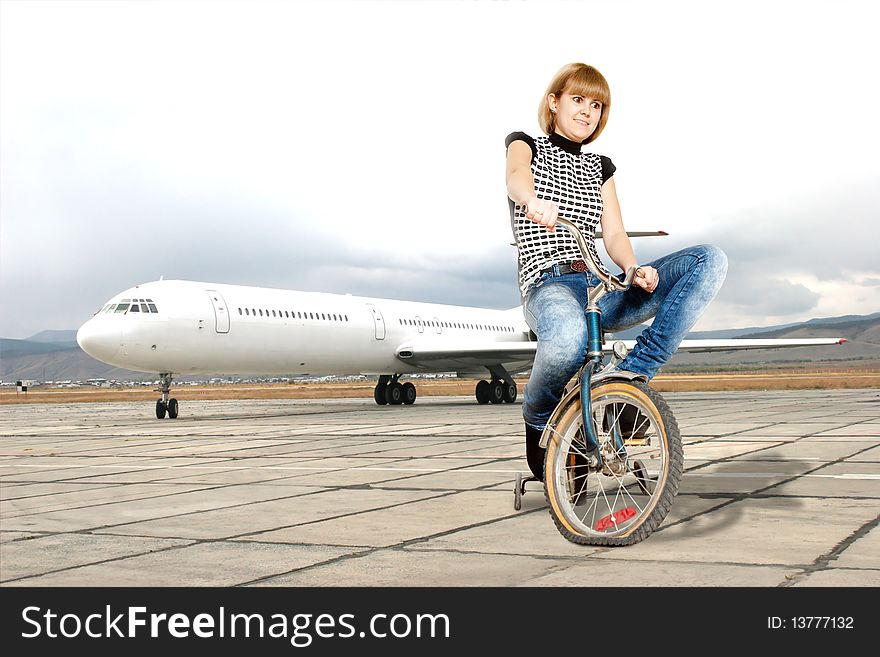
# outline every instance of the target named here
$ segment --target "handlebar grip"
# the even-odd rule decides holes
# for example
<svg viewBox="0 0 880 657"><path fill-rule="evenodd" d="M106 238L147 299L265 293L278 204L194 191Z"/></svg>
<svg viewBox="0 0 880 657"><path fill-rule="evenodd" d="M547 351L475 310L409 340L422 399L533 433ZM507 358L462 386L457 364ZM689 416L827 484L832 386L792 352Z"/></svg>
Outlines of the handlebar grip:
<svg viewBox="0 0 880 657"><path fill-rule="evenodd" d="M631 287L633 281L636 273L639 267L638 265L633 265L627 269L625 277L622 283L619 284L623 286L619 289L625 290Z"/></svg>
<svg viewBox="0 0 880 657"><path fill-rule="evenodd" d="M622 282L614 276L604 273L599 265L594 259L588 247L586 240L578 227L570 220L558 217L556 221L557 225L561 225L572 233L585 262L592 273L596 275L605 285L608 290L619 291L627 290L631 285L638 267L634 265L628 269Z"/></svg>

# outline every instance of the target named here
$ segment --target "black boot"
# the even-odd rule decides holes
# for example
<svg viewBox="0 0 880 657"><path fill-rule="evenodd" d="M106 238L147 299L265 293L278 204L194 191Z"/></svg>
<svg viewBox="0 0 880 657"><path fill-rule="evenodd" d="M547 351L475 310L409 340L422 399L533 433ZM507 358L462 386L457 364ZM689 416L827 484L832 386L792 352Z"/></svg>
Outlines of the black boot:
<svg viewBox="0 0 880 657"><path fill-rule="evenodd" d="M632 405L627 404L620 408L611 405L606 407L603 422L603 431L608 432L613 427L619 430L622 440L628 440L631 438L643 438L650 427L650 424L645 416L640 412L638 408Z"/></svg>
<svg viewBox="0 0 880 657"><path fill-rule="evenodd" d="M540 441L543 431L531 427L526 424L525 429L526 455L529 468L537 480L543 481L544 477L544 462L546 449L540 447Z"/></svg>

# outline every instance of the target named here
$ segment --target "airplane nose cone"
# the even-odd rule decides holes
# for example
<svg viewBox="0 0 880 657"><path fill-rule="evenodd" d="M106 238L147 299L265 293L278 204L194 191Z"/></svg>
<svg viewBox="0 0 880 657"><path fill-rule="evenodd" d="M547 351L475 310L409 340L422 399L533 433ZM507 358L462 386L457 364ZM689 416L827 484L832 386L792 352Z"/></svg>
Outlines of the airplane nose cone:
<svg viewBox="0 0 880 657"><path fill-rule="evenodd" d="M78 330L76 338L79 345L85 352L94 358L106 363L111 363L120 350L121 346L121 332L118 326L114 326L100 318L95 318L87 322Z"/></svg>

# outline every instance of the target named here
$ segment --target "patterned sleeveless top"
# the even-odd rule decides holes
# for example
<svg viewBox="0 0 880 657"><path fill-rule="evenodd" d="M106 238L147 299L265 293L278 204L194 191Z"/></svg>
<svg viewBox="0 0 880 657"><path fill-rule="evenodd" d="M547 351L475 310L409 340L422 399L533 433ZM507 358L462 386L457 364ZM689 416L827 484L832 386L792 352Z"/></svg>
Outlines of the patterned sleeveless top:
<svg viewBox="0 0 880 657"><path fill-rule="evenodd" d="M536 195L542 199L549 199L559 206L559 216L567 219L579 227L587 240L589 250L604 272L609 273L602 264L595 246L595 234L603 212L601 186L617 170L609 158L595 154L580 152L581 145L556 134L535 139L522 132L514 132L506 138L506 147L518 139L527 143L532 151L531 170L534 178ZM525 216L524 207L509 200L512 229L518 251L518 275L520 291L523 298L543 270L555 264L563 264L583 258L574 238L565 228L559 227L552 234L545 227L530 220Z"/></svg>

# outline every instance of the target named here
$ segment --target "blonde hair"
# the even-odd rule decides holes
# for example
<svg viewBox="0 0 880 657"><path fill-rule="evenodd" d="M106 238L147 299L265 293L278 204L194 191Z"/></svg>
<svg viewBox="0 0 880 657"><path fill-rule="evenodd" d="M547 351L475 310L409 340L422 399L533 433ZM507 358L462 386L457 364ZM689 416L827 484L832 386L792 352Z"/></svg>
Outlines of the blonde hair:
<svg viewBox="0 0 880 657"><path fill-rule="evenodd" d="M602 105L600 119L594 131L584 143L590 143L598 137L606 125L610 108L610 91L608 83L602 74L594 67L581 63L571 63L561 68L551 81L541 100L538 114L540 127L548 135L555 131L555 114L550 110L548 98L551 93L558 99L565 93L582 96L600 101Z"/></svg>

